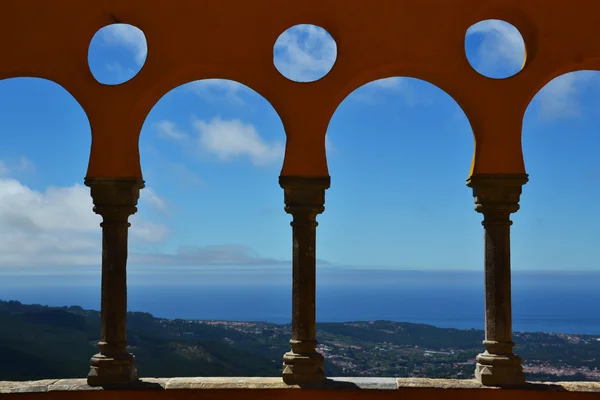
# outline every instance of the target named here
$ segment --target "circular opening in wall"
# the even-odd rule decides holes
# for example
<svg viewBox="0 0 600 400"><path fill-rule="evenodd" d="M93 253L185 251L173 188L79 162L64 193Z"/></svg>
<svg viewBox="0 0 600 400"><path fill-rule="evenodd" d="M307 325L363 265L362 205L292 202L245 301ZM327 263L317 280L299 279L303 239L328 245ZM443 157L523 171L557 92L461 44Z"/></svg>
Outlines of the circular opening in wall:
<svg viewBox="0 0 600 400"><path fill-rule="evenodd" d="M507 22L500 20L491 19L479 22L473 25L467 30L465 38L465 48L466 56L472 68L480 74L486 77L496 79L504 79L515 75L523 69L526 57L526 52L524 40L517 28Z"/></svg>
<svg viewBox="0 0 600 400"><path fill-rule="evenodd" d="M100 83L108 85L116 85L124 83L130 80L136 76L142 68L146 60L147 52L147 43L144 33L138 28L134 26L126 24L119 23L106 26L97 31L91 40L88 52L88 62L90 70L95 79Z"/></svg>
<svg viewBox="0 0 600 400"><path fill-rule="evenodd" d="M335 63L337 55L337 47L335 41L325 29L314 25L304 24L293 26L282 33L278 38L274 46L274 64L276 68L283 76L292 81L299 82L313 82L319 80L329 73Z"/></svg>

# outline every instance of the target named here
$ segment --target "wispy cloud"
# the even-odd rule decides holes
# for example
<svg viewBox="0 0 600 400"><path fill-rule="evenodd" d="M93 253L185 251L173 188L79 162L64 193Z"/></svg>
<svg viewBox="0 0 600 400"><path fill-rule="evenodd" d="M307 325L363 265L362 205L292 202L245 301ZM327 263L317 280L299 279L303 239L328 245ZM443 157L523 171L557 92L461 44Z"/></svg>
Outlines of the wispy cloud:
<svg viewBox="0 0 600 400"><path fill-rule="evenodd" d="M245 103L242 97L245 92L252 91L248 88L246 86L234 81L222 79L206 79L192 82L186 85L186 87L205 101L214 102L223 102L231 104L242 105Z"/></svg>
<svg viewBox="0 0 600 400"><path fill-rule="evenodd" d="M545 120L550 121L567 118L574 118L582 116L582 94L592 81L600 81L598 72L592 71L580 71L562 75L552 80L535 96L534 100L539 108L540 116Z"/></svg>
<svg viewBox="0 0 600 400"><path fill-rule="evenodd" d="M105 27L102 31L104 42L110 45L119 45L129 47L134 53L135 62L140 66L144 64L147 54L147 43L144 33L136 27L126 24L113 24Z"/></svg>
<svg viewBox="0 0 600 400"><path fill-rule="evenodd" d="M335 42L327 32L321 28L311 25L296 25L284 32L278 39L275 45L274 54L274 63L278 70L285 76L295 81L302 82L309 82L319 79L328 73L334 65L337 54L337 47Z"/></svg>
<svg viewBox="0 0 600 400"><path fill-rule="evenodd" d="M424 85L426 84L416 79L401 77L391 77L373 81L361 87L352 93L348 98L363 103L376 104L380 102L382 95L388 94L398 96L406 106L412 107L433 104L435 99L436 93L423 86L417 88L417 85Z"/></svg>
<svg viewBox="0 0 600 400"><path fill-rule="evenodd" d="M467 31L467 36L472 35L481 35L482 39L477 47L475 57L470 58L475 68L483 73L489 71L492 73L501 69L505 71L519 71L523 64L525 52L525 43L519 31L512 25L503 21L497 20L487 20L478 23L470 27Z"/></svg>
<svg viewBox="0 0 600 400"><path fill-rule="evenodd" d="M15 174L13 173L31 173L35 172L35 165L32 160L26 157L22 156L16 160L12 160L8 161L0 160L0 176L10 176Z"/></svg>
<svg viewBox="0 0 600 400"><path fill-rule="evenodd" d="M285 146L282 141L266 141L259 134L253 124L245 123L238 119L224 120L218 116L208 121L193 119L192 125L194 132L193 136L179 129L174 122L166 120L158 122L156 126L160 136L177 142L187 149L194 148L198 149L198 154L204 153L214 155L218 160L226 162L242 157L246 158L255 165L262 166L283 160Z"/></svg>
<svg viewBox="0 0 600 400"><path fill-rule="evenodd" d="M525 51L525 44L518 30L513 26L505 22L496 20L487 20L474 25L467 31L467 35L481 34L481 41L476 49L477 53L475 59L470 61L475 62L475 67L481 70L497 71L498 69L519 71L522 65ZM582 115L582 101L581 97L583 90L587 87L591 80L596 79L593 72L583 71L562 75L549 82L535 97L532 103L537 103L539 115L542 119L550 121L565 118L574 118Z"/></svg>
<svg viewBox="0 0 600 400"><path fill-rule="evenodd" d="M140 191L140 201L144 201L154 208L162 212L168 215L169 211L166 200L160 196L158 196L154 190L150 188L145 188Z"/></svg>
<svg viewBox="0 0 600 400"><path fill-rule="evenodd" d="M217 266L226 268L234 266L239 267L254 267L258 266L262 267L280 265L287 265L291 264L291 259L280 259L261 256L248 246L236 244L231 244L227 245L195 246L180 246L175 253L170 254L164 253L134 253L130 255L129 260L131 264L144 265L206 267L213 267ZM325 260L317 259L318 265L331 265L331 263Z"/></svg>
<svg viewBox="0 0 600 400"><path fill-rule="evenodd" d="M246 246L240 245L215 245L206 247L192 246L180 246L175 254L132 254L130 258L132 263L152 265L170 265L203 266L213 266L217 265L226 266L259 266L279 264L283 264L287 261L264 257L262 257Z"/></svg>
<svg viewBox="0 0 600 400"><path fill-rule="evenodd" d="M167 120L163 120L156 123L155 125L160 136L170 139L175 140L183 140L189 137L187 133L179 130L174 122Z"/></svg>
<svg viewBox="0 0 600 400"><path fill-rule="evenodd" d="M236 119L228 120L224 120L217 116L210 121L194 120L193 125L198 135L198 144L200 149L215 155L219 159L223 161L227 161L237 157L247 157L254 165L263 165L283 160L284 150L284 143L276 141L270 142L265 141L258 133L256 129L252 124L246 123Z"/></svg>
<svg viewBox="0 0 600 400"><path fill-rule="evenodd" d="M115 61L106 65L106 69L112 74L114 75L114 79L119 82L123 82L127 81L136 75L136 71L131 68L127 68L123 66L118 62Z"/></svg>

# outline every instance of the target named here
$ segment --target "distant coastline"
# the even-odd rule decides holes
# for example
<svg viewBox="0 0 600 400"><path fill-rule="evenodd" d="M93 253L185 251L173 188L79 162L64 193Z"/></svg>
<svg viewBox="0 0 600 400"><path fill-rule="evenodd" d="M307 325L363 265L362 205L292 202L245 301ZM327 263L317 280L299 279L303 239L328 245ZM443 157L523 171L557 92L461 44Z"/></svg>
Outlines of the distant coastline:
<svg viewBox="0 0 600 400"><path fill-rule="evenodd" d="M434 274L429 271L351 271L330 269L318 271L317 288L317 321L331 322L384 320L423 323L445 328L484 329L483 273L447 271ZM184 274L171 273L168 269L145 274L131 270L128 279L128 304L130 310L150 313L155 316L168 319L262 321L277 323L289 323L291 316L291 271L285 269L259 272L253 270L212 272L197 269ZM597 286L600 281L600 272L548 271L540 272L518 271L513 274L513 330L523 332L550 332L580 334L600 334L600 317L597 312L600 296ZM100 306L100 275L87 273L80 275L59 274L42 276L38 279L28 274L3 276L0 280L0 298L18 300L22 302L61 306L77 304L85 308L98 310Z"/></svg>

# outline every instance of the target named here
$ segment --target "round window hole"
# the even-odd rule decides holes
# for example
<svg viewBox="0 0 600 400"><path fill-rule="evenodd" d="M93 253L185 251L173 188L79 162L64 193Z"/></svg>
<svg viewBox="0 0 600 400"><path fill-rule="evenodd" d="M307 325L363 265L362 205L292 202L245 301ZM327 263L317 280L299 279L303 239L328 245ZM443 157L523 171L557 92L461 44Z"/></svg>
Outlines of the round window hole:
<svg viewBox="0 0 600 400"><path fill-rule="evenodd" d="M283 76L292 81L299 82L313 82L319 80L329 73L335 63L337 55L337 47L335 41L325 29L314 25L304 24L293 26L282 33L278 38L274 46L274 64L276 68Z"/></svg>
<svg viewBox="0 0 600 400"><path fill-rule="evenodd" d="M91 73L98 82L107 85L116 85L124 83L130 80L136 76L142 68L146 60L147 52L147 45L145 35L141 30L134 26L126 24L119 23L106 26L97 31L91 40L88 52L88 62Z"/></svg>
<svg viewBox="0 0 600 400"><path fill-rule="evenodd" d="M465 38L465 48L466 56L472 68L480 74L486 77L496 79L505 79L515 75L521 71L524 66L526 57L526 52L524 40L517 28L507 22L500 20L491 19L479 22L473 25L467 30Z"/></svg>

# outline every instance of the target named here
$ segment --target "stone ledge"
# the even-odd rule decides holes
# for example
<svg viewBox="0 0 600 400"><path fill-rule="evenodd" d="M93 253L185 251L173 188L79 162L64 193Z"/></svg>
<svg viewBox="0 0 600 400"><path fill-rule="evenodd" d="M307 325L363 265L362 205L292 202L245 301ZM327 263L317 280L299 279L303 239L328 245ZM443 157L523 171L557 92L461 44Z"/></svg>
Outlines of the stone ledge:
<svg viewBox="0 0 600 400"><path fill-rule="evenodd" d="M386 391L418 388L427 389L462 390L526 390L560 392L593 392L600 393L600 382L528 382L525 386L514 389L504 389L484 386L474 379L440 379L418 378L354 378L350 377L328 378L324 383L309 385L286 385L281 378L273 377L199 377L197 378L143 378L134 384L99 387L92 387L88 386L85 379L52 379L36 381L0 381L0 394L91 391L114 390L135 390L139 391L168 390L224 390L231 389L257 390L281 389L356 390Z"/></svg>

